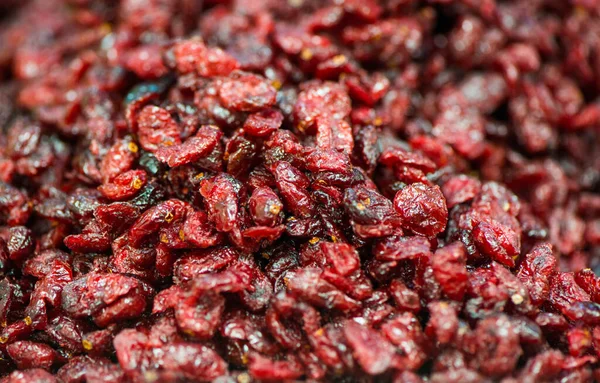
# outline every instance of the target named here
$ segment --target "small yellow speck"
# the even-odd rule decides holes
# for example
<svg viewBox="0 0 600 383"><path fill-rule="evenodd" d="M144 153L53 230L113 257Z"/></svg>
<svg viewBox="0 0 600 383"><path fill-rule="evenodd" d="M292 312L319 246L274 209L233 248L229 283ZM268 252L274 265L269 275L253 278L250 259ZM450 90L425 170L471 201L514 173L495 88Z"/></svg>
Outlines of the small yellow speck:
<svg viewBox="0 0 600 383"><path fill-rule="evenodd" d="M323 336L324 334L324 329L322 328L320 328L316 331L315 331L314 335L317 336Z"/></svg>
<svg viewBox="0 0 600 383"><path fill-rule="evenodd" d="M430 7L426 7L421 10L422 17L423 16L427 18L431 18L435 16L435 14L433 8Z"/></svg>
<svg viewBox="0 0 600 383"><path fill-rule="evenodd" d="M304 120L300 121L296 127L300 132L304 132L306 128L307 124Z"/></svg>
<svg viewBox="0 0 600 383"><path fill-rule="evenodd" d="M147 382L153 382L157 381L159 377L156 371L152 370L150 370L144 372L144 380Z"/></svg>
<svg viewBox="0 0 600 383"><path fill-rule="evenodd" d="M6 336L0 336L0 344L3 344L7 342L8 341L8 337Z"/></svg>
<svg viewBox="0 0 600 383"><path fill-rule="evenodd" d="M312 59L313 55L313 54L312 50L305 48L301 51L300 55L301 59L305 61Z"/></svg>
<svg viewBox="0 0 600 383"><path fill-rule="evenodd" d="M173 144L174 144L172 140L167 140L163 142L163 145L168 146L173 146Z"/></svg>
<svg viewBox="0 0 600 383"><path fill-rule="evenodd" d="M84 339L83 341L82 339L82 345L84 349L88 351L93 349L93 343L88 340Z"/></svg>
<svg viewBox="0 0 600 383"><path fill-rule="evenodd" d="M270 257L270 255L268 253L264 252L260 254L262 255L261 256L265 259L269 259Z"/></svg>
<svg viewBox="0 0 600 383"><path fill-rule="evenodd" d="M247 354L245 353L244 354L243 353L241 357L241 361L245 366L248 363L249 359Z"/></svg>
<svg viewBox="0 0 600 383"><path fill-rule="evenodd" d="M100 30L102 34L108 34L112 32L112 26L111 24L106 22L107 23L103 23L100 27Z"/></svg>
<svg viewBox="0 0 600 383"><path fill-rule="evenodd" d="M193 331L189 329L187 329L183 331L186 335L190 336L194 336L195 335Z"/></svg>
<svg viewBox="0 0 600 383"><path fill-rule="evenodd" d="M335 235L331 235L331 240L335 243L338 241L337 237Z"/></svg>
<svg viewBox="0 0 600 383"><path fill-rule="evenodd" d="M332 60L335 65L341 65L347 62L347 58L345 55L341 54L333 57Z"/></svg>
<svg viewBox="0 0 600 383"><path fill-rule="evenodd" d="M251 379L248 373L242 372L244 373L240 373L237 378L238 383L248 383L252 380ZM243 364L247 364L248 362L248 358L246 354L242 355L242 360ZM245 362L244 360L245 358Z"/></svg>
<svg viewBox="0 0 600 383"><path fill-rule="evenodd" d="M285 277L284 276L283 281L287 288L289 285L289 278Z"/></svg>
<svg viewBox="0 0 600 383"><path fill-rule="evenodd" d="M369 197L368 197L364 199L363 202L365 206L369 206L371 203L371 201Z"/></svg>
<svg viewBox="0 0 600 383"><path fill-rule="evenodd" d="M178 234L181 241L185 241L185 235L183 229L180 229Z"/></svg>
<svg viewBox="0 0 600 383"><path fill-rule="evenodd" d="M196 174L194 178L197 179L201 179L203 178L205 174L202 172L198 173L197 176Z"/></svg>
<svg viewBox="0 0 600 383"><path fill-rule="evenodd" d="M313 245L319 242L319 238L318 237L314 237L310 239L309 242L309 243Z"/></svg>
<svg viewBox="0 0 600 383"><path fill-rule="evenodd" d="M230 156L230 155L227 151L223 156L223 160L225 161L229 161L228 160Z"/></svg>
<svg viewBox="0 0 600 383"><path fill-rule="evenodd" d="M7 324L6 320L3 320L0 324L1 327L6 327L7 325Z"/></svg>
<svg viewBox="0 0 600 383"><path fill-rule="evenodd" d="M288 221L296 221L296 218L294 216L290 216L288 219Z"/></svg>
<svg viewBox="0 0 600 383"><path fill-rule="evenodd" d="M281 80L275 79L271 81L271 85L277 90L280 90L282 86Z"/></svg>
<svg viewBox="0 0 600 383"><path fill-rule="evenodd" d="M502 207L504 211L508 211L510 208L510 203L508 202L504 202L503 206Z"/></svg>
<svg viewBox="0 0 600 383"><path fill-rule="evenodd" d="M166 234L161 234L160 237L160 242L165 243L169 243L168 239Z"/></svg>
<svg viewBox="0 0 600 383"><path fill-rule="evenodd" d="M139 149L136 143L132 142L129 142L128 145L128 149L133 153L137 153Z"/></svg>
<svg viewBox="0 0 600 383"><path fill-rule="evenodd" d="M269 212L275 215L279 214L280 210L281 212L281 207L278 205L271 205L269 208Z"/></svg>
<svg viewBox="0 0 600 383"><path fill-rule="evenodd" d="M359 201L356 205L357 209L361 211L364 210L366 209L364 208L366 208L364 204L360 202Z"/></svg>
<svg viewBox="0 0 600 383"><path fill-rule="evenodd" d="M383 121L381 117L376 117L373 121L373 125L377 126L381 126L383 123Z"/></svg>
<svg viewBox="0 0 600 383"><path fill-rule="evenodd" d="M579 17L586 17L588 16L588 12L585 7L581 6L576 6L574 10L575 15Z"/></svg>
<svg viewBox="0 0 600 383"><path fill-rule="evenodd" d="M32 324L32 320L30 316L26 316L23 320L24 321L27 326L28 324L28 326Z"/></svg>
<svg viewBox="0 0 600 383"><path fill-rule="evenodd" d="M170 211L168 211L165 216L164 219L167 223L169 223L173 221L174 217L173 213Z"/></svg>
<svg viewBox="0 0 600 383"><path fill-rule="evenodd" d="M139 178L135 177L131 184L131 186L135 189L140 189L142 187L143 183L143 181Z"/></svg>
<svg viewBox="0 0 600 383"><path fill-rule="evenodd" d="M518 294L515 294L511 296L511 300L515 305L519 305L524 302L524 298L522 295Z"/></svg>

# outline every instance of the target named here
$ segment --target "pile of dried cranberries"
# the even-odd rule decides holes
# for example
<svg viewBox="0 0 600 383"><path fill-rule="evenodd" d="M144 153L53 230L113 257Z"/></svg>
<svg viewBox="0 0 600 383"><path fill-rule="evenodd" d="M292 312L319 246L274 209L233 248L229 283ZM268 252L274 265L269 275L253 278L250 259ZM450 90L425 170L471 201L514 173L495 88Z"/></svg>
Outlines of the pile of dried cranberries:
<svg viewBox="0 0 600 383"><path fill-rule="evenodd" d="M201 382L239 383L292 380L352 382L586 382L600 379L600 276L600 177L600 1L594 0L32 0L4 0L0 10L0 383Z"/></svg>

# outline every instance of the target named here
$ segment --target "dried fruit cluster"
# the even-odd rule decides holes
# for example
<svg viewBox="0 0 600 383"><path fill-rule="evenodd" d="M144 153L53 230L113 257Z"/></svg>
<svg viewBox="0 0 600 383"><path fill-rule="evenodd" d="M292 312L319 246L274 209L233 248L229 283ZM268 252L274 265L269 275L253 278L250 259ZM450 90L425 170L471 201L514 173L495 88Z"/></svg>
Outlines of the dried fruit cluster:
<svg viewBox="0 0 600 383"><path fill-rule="evenodd" d="M597 0L334 0L206 0L35 0L0 1L0 325L0 382L243 382L297 379L314 381L473 382L600 381L600 281L592 269L600 267L600 5Z"/></svg>

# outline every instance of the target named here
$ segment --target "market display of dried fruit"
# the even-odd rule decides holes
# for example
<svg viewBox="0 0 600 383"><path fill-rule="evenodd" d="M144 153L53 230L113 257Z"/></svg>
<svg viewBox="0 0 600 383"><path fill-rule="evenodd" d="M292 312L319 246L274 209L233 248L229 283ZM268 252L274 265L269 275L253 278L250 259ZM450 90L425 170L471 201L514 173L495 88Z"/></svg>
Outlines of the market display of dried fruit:
<svg viewBox="0 0 600 383"><path fill-rule="evenodd" d="M293 380L330 382L600 382L600 267L600 1L594 0L75 0L0 0L0 383L200 382L239 383Z"/></svg>

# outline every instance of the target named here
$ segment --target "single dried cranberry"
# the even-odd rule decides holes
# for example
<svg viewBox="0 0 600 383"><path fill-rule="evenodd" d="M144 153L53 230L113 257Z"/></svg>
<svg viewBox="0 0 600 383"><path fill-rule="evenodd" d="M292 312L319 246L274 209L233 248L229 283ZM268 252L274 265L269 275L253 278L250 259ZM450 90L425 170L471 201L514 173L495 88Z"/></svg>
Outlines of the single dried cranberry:
<svg viewBox="0 0 600 383"><path fill-rule="evenodd" d="M402 220L402 227L412 231L417 234L425 236L434 236L445 230L448 219L448 212L443 194L438 186L431 187L421 183L416 183L406 187L398 192L394 199L394 206Z"/></svg>

